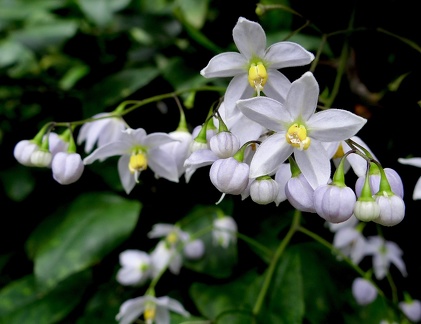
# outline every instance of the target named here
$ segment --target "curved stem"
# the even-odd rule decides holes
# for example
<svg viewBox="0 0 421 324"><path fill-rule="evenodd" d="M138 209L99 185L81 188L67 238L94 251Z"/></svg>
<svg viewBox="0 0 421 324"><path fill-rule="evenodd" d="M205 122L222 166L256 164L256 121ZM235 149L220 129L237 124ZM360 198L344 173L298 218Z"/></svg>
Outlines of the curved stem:
<svg viewBox="0 0 421 324"><path fill-rule="evenodd" d="M271 261L264 280L263 285L260 291L253 309L254 316L256 316L260 311L271 282L277 264L279 259L296 231L299 227L301 215L301 211L295 210L291 226L286 235L278 247Z"/></svg>

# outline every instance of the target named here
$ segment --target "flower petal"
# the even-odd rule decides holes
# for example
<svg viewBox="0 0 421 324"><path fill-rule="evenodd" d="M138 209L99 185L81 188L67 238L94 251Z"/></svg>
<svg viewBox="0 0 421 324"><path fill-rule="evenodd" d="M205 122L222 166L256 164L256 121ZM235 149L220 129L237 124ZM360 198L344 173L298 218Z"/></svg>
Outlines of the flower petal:
<svg viewBox="0 0 421 324"><path fill-rule="evenodd" d="M421 199L421 176L417 181L415 187L414 186L413 196L413 200L416 200Z"/></svg>
<svg viewBox="0 0 421 324"><path fill-rule="evenodd" d="M409 165L417 167L421 167L421 158L419 157L416 157L412 158L400 158L399 157L398 162L402 164Z"/></svg>
<svg viewBox="0 0 421 324"><path fill-rule="evenodd" d="M126 154L130 154L131 148L132 147L130 143L126 141L117 141L105 145L98 148L91 153L91 154L84 158L83 163L86 165L90 164L99 159L104 159L113 156L121 155Z"/></svg>
<svg viewBox="0 0 421 324"><path fill-rule="evenodd" d="M177 141L168 134L167 133L159 132L155 132L157 133L152 133L146 136L143 143L146 147L153 148L164 144L169 143L176 141Z"/></svg>
<svg viewBox="0 0 421 324"><path fill-rule="evenodd" d="M270 63L269 67L273 69L279 69L287 67L301 66L309 64L314 59L314 55L299 44L293 42L283 41L274 44L267 48L266 53L264 57L266 62Z"/></svg>
<svg viewBox="0 0 421 324"><path fill-rule="evenodd" d="M178 183L179 182L177 165L170 155L164 150L159 148L155 148L148 152L148 165L153 172L154 172L156 176L164 178L170 181Z"/></svg>
<svg viewBox="0 0 421 324"><path fill-rule="evenodd" d="M246 99L237 101L237 106L244 115L254 121L269 129L277 132L281 131L285 131L287 124L293 121L287 110L286 110L282 104L275 100L268 97L253 97L255 98Z"/></svg>
<svg viewBox="0 0 421 324"><path fill-rule="evenodd" d="M319 88L318 84L316 80L311 72L306 72L298 79L292 82L291 86L286 98L285 106L288 110L293 119L298 119L302 118L306 122L314 113L317 106L319 94Z"/></svg>
<svg viewBox="0 0 421 324"><path fill-rule="evenodd" d="M294 156L299 167L301 171L314 190L319 186L325 184L329 181L331 170L330 160L324 148L320 142L313 140L307 150L299 151L301 150L294 149Z"/></svg>
<svg viewBox="0 0 421 324"><path fill-rule="evenodd" d="M264 92L266 96L276 100L283 104L289 90L291 86L291 83L287 77L283 74L276 70L270 69L266 72L268 73L267 83L265 84L263 92Z"/></svg>
<svg viewBox="0 0 421 324"><path fill-rule="evenodd" d="M242 99L250 98L253 96L254 90L249 84L246 73L238 75L233 78L229 84L226 90L224 97L224 102L226 113L226 118L231 119L238 114L238 109L236 105L237 100Z"/></svg>
<svg viewBox="0 0 421 324"><path fill-rule="evenodd" d="M320 141L325 141L327 142L345 140L355 135L364 125L367 121L366 119L359 116L348 111L340 109L334 109L333 108L316 113L307 121L307 129L310 137L315 138Z"/></svg>
<svg viewBox="0 0 421 324"><path fill-rule="evenodd" d="M254 155L250 165L250 178L256 178L260 176L267 175L271 175L275 173L279 167L291 154L293 150L292 146L287 143L285 138L285 134L279 133L275 133L263 141L257 149Z"/></svg>
<svg viewBox="0 0 421 324"><path fill-rule="evenodd" d="M212 57L207 66L200 71L200 74L206 78L223 77L232 77L242 73L247 74L247 65L248 63L246 59L242 54L234 52L225 52Z"/></svg>
<svg viewBox="0 0 421 324"><path fill-rule="evenodd" d="M233 38L236 45L241 54L243 54L246 58L248 60L254 56L263 58L266 45L266 35L261 25L255 22L246 19L240 16L236 25L233 30Z"/></svg>
<svg viewBox="0 0 421 324"><path fill-rule="evenodd" d="M135 178L133 174L130 171L128 167L130 159L130 155L124 155L122 156L121 156L118 162L118 171L121 183L126 193L126 194L130 194L131 190L132 191L136 184Z"/></svg>

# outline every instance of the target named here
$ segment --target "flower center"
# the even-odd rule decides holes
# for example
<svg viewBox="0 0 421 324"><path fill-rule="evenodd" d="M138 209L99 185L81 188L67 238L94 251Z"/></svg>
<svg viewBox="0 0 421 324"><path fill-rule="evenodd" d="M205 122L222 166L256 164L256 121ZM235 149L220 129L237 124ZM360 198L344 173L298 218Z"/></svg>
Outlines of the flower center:
<svg viewBox="0 0 421 324"><path fill-rule="evenodd" d="M146 323L152 323L155 318L156 312L156 305L153 303L149 303L151 302L147 303L146 302L144 314L144 318Z"/></svg>
<svg viewBox="0 0 421 324"><path fill-rule="evenodd" d="M297 148L300 150L307 150L310 145L311 140L307 135L307 131L304 125L300 125L296 123L292 125L291 125L288 130L286 134L286 139L288 143Z"/></svg>
<svg viewBox="0 0 421 324"><path fill-rule="evenodd" d="M178 239L178 237L177 233L173 232L171 232L167 235L166 240L171 246L175 245Z"/></svg>
<svg viewBox="0 0 421 324"><path fill-rule="evenodd" d="M129 164L128 166L131 173L134 173L143 171L147 169L147 158L145 154L141 153L136 153L138 154L133 154L130 158Z"/></svg>
<svg viewBox="0 0 421 324"><path fill-rule="evenodd" d="M248 80L251 87L255 88L258 94L259 95L260 95L260 91L263 91L263 88L266 82L268 77L266 69L262 62L257 62L259 63L252 63L250 66L248 76Z"/></svg>

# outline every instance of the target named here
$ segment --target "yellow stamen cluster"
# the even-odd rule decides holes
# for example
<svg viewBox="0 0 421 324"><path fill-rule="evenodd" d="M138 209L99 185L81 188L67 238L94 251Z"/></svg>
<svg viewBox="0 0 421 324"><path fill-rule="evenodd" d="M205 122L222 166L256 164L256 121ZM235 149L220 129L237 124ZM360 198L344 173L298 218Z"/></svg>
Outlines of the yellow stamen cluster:
<svg viewBox="0 0 421 324"><path fill-rule="evenodd" d="M167 244L173 245L177 242L178 238L178 237L177 233L173 232L172 232L167 235L166 240L169 243Z"/></svg>
<svg viewBox="0 0 421 324"><path fill-rule="evenodd" d="M147 303L145 306L145 310L143 315L146 323L153 323L154 318L155 320L156 312L156 305L153 303Z"/></svg>
<svg viewBox="0 0 421 324"><path fill-rule="evenodd" d="M248 76L248 80L251 87L255 88L258 94L259 95L260 95L260 91L263 91L264 86L266 83L268 77L266 69L262 62L257 62L259 63L252 63L250 66Z"/></svg>
<svg viewBox="0 0 421 324"><path fill-rule="evenodd" d="M128 167L131 173L138 173L147 169L147 158L145 154L141 153L138 153L131 156L130 159Z"/></svg>
<svg viewBox="0 0 421 324"><path fill-rule="evenodd" d="M294 124L290 126L286 134L286 139L288 143L297 148L300 150L307 150L310 145L311 140L310 137L307 137L307 131L304 125L300 125L296 123L294 123Z"/></svg>

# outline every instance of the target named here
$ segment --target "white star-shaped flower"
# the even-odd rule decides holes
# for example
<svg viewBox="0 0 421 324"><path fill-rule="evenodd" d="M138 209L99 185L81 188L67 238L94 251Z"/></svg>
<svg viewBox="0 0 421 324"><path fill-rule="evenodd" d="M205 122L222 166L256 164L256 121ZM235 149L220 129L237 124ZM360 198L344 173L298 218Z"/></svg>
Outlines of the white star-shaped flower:
<svg viewBox="0 0 421 324"><path fill-rule="evenodd" d="M298 166L310 184L314 188L327 183L331 175L330 158L322 144L324 142L341 141L355 135L366 123L365 119L345 110L331 108L315 113L318 101L319 91L318 83L311 72L306 72L298 79L292 83L284 104L269 97L257 97L249 99L239 100L237 104L243 114L261 124L274 133L261 143L252 159L250 167L250 178L256 178L260 176L274 174L282 163L293 153Z"/></svg>
<svg viewBox="0 0 421 324"><path fill-rule="evenodd" d="M121 156L118 162L118 169L121 182L127 194L131 192L135 185L141 172L149 167L157 176L164 178L170 181L179 182L177 166L173 158L167 151L160 149L161 145L175 140L166 133L153 133L147 135L144 129L140 128L138 129L127 129L122 132L119 139L98 148L83 160L85 165L90 164L97 160L101 160L113 156Z"/></svg>
<svg viewBox="0 0 421 324"><path fill-rule="evenodd" d="M266 95L279 100L283 100L290 85L288 78L277 69L289 67L308 65L314 58L314 55L296 43L286 41L282 42L278 42L266 48L267 44L266 35L260 24L240 17L236 25L233 30L233 39L239 52L227 52L219 54L212 58L208 64L200 73L206 78L223 77L233 77L228 86L224 98L227 111L227 118L230 119L238 113L235 104L238 99L249 98L256 92L264 91Z"/></svg>

